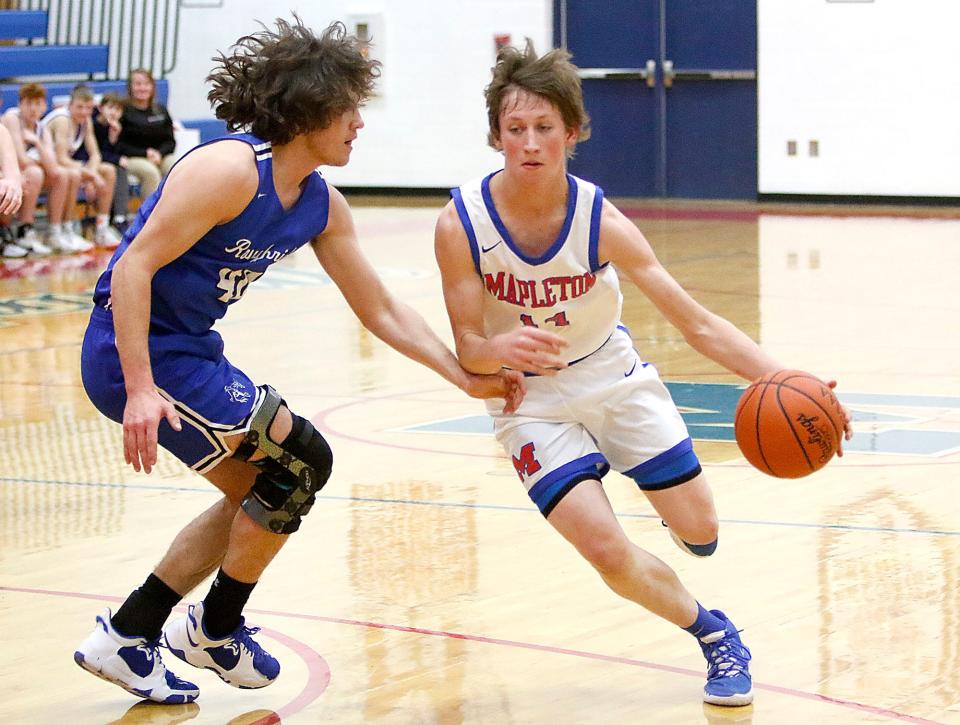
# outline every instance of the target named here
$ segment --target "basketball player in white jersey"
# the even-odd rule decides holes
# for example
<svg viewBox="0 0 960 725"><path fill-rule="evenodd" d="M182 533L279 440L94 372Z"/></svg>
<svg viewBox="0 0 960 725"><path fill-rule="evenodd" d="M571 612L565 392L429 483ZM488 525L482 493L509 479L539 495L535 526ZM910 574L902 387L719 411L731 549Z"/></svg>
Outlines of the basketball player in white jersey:
<svg viewBox="0 0 960 725"><path fill-rule="evenodd" d="M95 200L97 210L95 240L98 246L113 248L119 244L120 236L109 224L116 177L115 169L111 164L103 162L95 136L91 120L94 106L94 97L90 88L81 84L74 87L67 107L55 109L43 119L42 124L53 139L57 162L62 167L79 171L87 198ZM77 159L81 148L85 150L85 160ZM69 206L67 219L71 218L74 212Z"/></svg>
<svg viewBox="0 0 960 725"><path fill-rule="evenodd" d="M640 230L603 197L599 187L566 174L566 159L589 134L578 75L566 52L558 49L538 58L529 41L524 52L510 47L501 52L486 93L491 145L504 154L504 169L455 189L436 226L436 253L461 366L475 373L492 373L504 366L527 373L527 396L515 413L505 414L495 401L487 401L497 434L530 496L550 524L590 562L613 591L694 634L709 665L704 701L734 707L752 702L749 652L725 613L702 607L665 563L633 544L624 534L600 483L610 467L637 481L681 548L696 556L711 556L718 542L718 521L711 494L683 421L654 367L640 356L620 318L622 300L616 268L636 284L697 351L748 380L784 368L736 327L699 305L661 266Z"/></svg>

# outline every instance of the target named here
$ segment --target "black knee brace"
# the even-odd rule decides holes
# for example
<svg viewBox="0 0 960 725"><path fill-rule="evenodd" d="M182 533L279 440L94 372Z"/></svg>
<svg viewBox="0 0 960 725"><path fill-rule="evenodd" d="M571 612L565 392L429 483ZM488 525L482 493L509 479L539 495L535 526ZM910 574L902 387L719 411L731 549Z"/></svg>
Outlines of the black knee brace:
<svg viewBox="0 0 960 725"><path fill-rule="evenodd" d="M332 452L325 439L315 429L309 421L292 413L293 425L291 432L283 442L278 445L269 438L268 431L281 405L286 404L270 386L262 386L263 400L253 416L248 433L234 454L235 459L247 460L257 451L263 452L266 457L249 462L260 470L250 491L242 502L243 509L253 520L266 529L276 534L289 534L298 530L302 519L312 507L316 494L328 481L332 468Z"/></svg>

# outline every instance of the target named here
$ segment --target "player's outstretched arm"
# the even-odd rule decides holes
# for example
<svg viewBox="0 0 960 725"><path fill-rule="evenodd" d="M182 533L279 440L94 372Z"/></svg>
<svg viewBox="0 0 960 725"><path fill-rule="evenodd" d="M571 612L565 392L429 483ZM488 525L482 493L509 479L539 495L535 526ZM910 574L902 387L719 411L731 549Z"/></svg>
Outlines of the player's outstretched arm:
<svg viewBox="0 0 960 725"><path fill-rule="evenodd" d="M568 342L556 334L535 327L519 326L516 330L488 338L484 335L483 312L483 284L474 267L467 238L452 202L443 211L438 221L435 234L435 252L442 279L445 303L456 343L457 354L461 363L466 369L480 373L493 373L505 366L514 370L542 375L552 375L567 365L559 355Z"/></svg>
<svg viewBox="0 0 960 725"><path fill-rule="evenodd" d="M728 321L703 307L669 274L656 257L650 245L636 226L609 202L604 201L599 244L600 262L609 261L639 287L671 324L675 326L694 349L736 374L751 381L785 367L756 344L751 338Z"/></svg>
<svg viewBox="0 0 960 725"><path fill-rule="evenodd" d="M240 142L219 142L193 152L172 170L157 204L143 228L114 266L111 284L111 298L117 344L127 395L123 424L125 461L139 471L142 467L148 474L157 460L157 431L160 419L165 418L176 431L180 429L179 419L171 404L158 394L153 378L148 349L148 334L151 300L151 282L155 272L184 253L212 227L236 217L252 199L259 183L251 146Z"/></svg>
<svg viewBox="0 0 960 725"><path fill-rule="evenodd" d="M476 375L464 369L453 354L417 312L390 293L360 250L350 210L341 193L330 186L330 218L326 229L313 243L315 254L363 325L381 340L408 357L430 368L474 398L506 398L509 411L516 408L523 395L523 376L495 371L496 375Z"/></svg>

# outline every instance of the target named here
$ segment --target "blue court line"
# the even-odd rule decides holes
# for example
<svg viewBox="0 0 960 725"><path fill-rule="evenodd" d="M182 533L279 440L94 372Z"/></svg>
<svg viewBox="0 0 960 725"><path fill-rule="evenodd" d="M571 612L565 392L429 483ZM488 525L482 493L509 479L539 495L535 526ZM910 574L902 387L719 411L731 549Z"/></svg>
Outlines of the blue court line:
<svg viewBox="0 0 960 725"><path fill-rule="evenodd" d="M911 534L934 536L960 536L960 531L860 526L852 525L734 519L720 519L720 523L764 526L832 530L857 532ZM536 507L490 504L475 504L459 502L428 501L330 495L317 495L317 500L330 500L369 503L379 503L483 510L508 511L528 513L539 513ZM83 482L0 477L0 482L25 483L48 485L61 485L96 488L125 488L143 490L209 494L218 492L213 488L204 488L97 482ZM614 513L618 518L661 520L657 514Z"/></svg>

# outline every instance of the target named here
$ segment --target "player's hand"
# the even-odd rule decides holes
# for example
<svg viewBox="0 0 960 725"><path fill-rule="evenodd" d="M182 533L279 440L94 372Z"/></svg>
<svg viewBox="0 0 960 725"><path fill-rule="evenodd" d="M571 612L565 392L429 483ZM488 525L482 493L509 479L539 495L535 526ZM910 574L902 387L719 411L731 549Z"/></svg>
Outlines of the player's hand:
<svg viewBox="0 0 960 725"><path fill-rule="evenodd" d="M22 201L22 187L20 183L17 183L9 179L0 177L0 214L13 214L19 209Z"/></svg>
<svg viewBox="0 0 960 725"><path fill-rule="evenodd" d="M847 407L841 404L840 406L844 417L844 440L849 440L853 437L852 417ZM837 453L838 457L843 457L842 441L838 441L838 446ZM831 389L835 389L837 385L837 380L831 380L826 383Z"/></svg>
<svg viewBox="0 0 960 725"><path fill-rule="evenodd" d="M172 404L163 398L154 389L129 395L124 410L123 423L124 458L126 463L132 465L135 471L140 472L141 466L146 473L150 473L157 460L158 429L161 419L166 419L169 425L176 431L181 431L181 421Z"/></svg>
<svg viewBox="0 0 960 725"><path fill-rule="evenodd" d="M146 155L147 159L156 165L160 165L162 160L162 156L158 150L153 148L148 148L146 151Z"/></svg>
<svg viewBox="0 0 960 725"><path fill-rule="evenodd" d="M515 412L523 400L526 390L523 373L512 370L502 370L495 374L489 375L482 375L467 373L467 381L463 390L472 397L483 399L492 398L502 398L506 401L503 413L508 414Z"/></svg>
<svg viewBox="0 0 960 725"><path fill-rule="evenodd" d="M517 371L549 376L555 375L558 370L568 367L560 355L561 350L568 346L568 342L558 335L532 326L524 326L519 329L490 338L489 343L493 348L493 354L504 366Z"/></svg>

